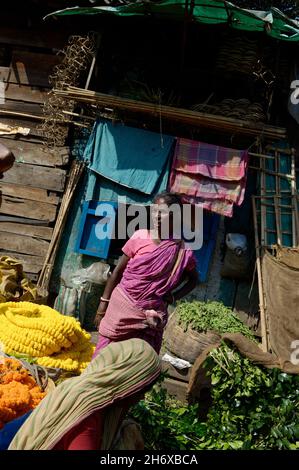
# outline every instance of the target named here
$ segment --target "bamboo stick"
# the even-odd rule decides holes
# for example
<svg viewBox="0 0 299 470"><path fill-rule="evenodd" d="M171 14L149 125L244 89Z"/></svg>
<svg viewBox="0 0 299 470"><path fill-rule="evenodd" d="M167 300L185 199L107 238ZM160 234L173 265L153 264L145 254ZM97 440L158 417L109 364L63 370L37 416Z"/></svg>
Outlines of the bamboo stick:
<svg viewBox="0 0 299 470"><path fill-rule="evenodd" d="M13 116L18 117L23 117L35 120L44 120L44 116L37 115L13 111L8 110L0 109L0 114L5 115Z"/></svg>
<svg viewBox="0 0 299 470"><path fill-rule="evenodd" d="M281 166L280 163L280 154L276 149L275 152L275 171L277 174L275 178L276 182L276 194L274 199L275 211L276 222L277 234L277 239L278 245L282 245L281 224L281 216L280 205L278 204L278 200L277 195L280 195L281 186L280 181L279 174Z"/></svg>
<svg viewBox="0 0 299 470"><path fill-rule="evenodd" d="M73 112L69 111L67 111L63 110L62 113L68 115L76 117L80 117L80 118L88 120L95 121L96 118L94 117L89 116Z"/></svg>
<svg viewBox="0 0 299 470"><path fill-rule="evenodd" d="M39 277L37 285L43 289L47 289L49 284L50 278L59 244L62 234L71 201L82 173L85 166L83 162L73 161L66 189L62 199L60 208L53 231L52 238L47 253L42 270Z"/></svg>
<svg viewBox="0 0 299 470"><path fill-rule="evenodd" d="M267 219L267 209L265 205L263 203L263 197L260 201L261 205L261 245L267 244L267 232L265 231ZM260 176L261 188L261 194L262 198L265 194L265 182L266 184L264 169L265 171L265 160L261 160L260 163L260 167L262 171Z"/></svg>
<svg viewBox="0 0 299 470"><path fill-rule="evenodd" d="M290 212L283 212L282 210L281 215L283 215L290 216ZM276 230L267 229L267 228L265 229L267 232L276 233ZM275 210L270 210L269 209L268 214L275 215ZM285 233L291 234L291 232L282 231L283 234L287 234ZM257 209L257 213L260 214L261 214L261 211ZM270 209L273 209L273 206L271 206Z"/></svg>
<svg viewBox="0 0 299 470"><path fill-rule="evenodd" d="M124 98L113 96L73 87L69 87L65 90L54 90L55 94L64 98L88 103L93 103L99 106L115 108L140 113L152 114L155 116L183 122L187 124L201 126L219 130L238 131L243 134L252 135L257 135L262 134L267 137L274 138L284 138L286 135L286 129L256 123L249 121L243 121L231 118L215 115L157 104L150 103Z"/></svg>
<svg viewBox="0 0 299 470"><path fill-rule="evenodd" d="M265 309L265 303L263 287L262 278L262 274L260 254L260 250L258 234L258 227L256 209L255 198L252 198L253 215L254 223L255 238L256 258L258 278L259 301L260 307L261 328L262 344L262 349L264 352L268 352L269 348L267 331L267 327Z"/></svg>
<svg viewBox="0 0 299 470"><path fill-rule="evenodd" d="M296 234L297 244L297 248L299 245L299 220L298 203L297 197L295 194L292 199L293 203L295 218Z"/></svg>
<svg viewBox="0 0 299 470"><path fill-rule="evenodd" d="M292 149L291 162L291 176L292 174L291 187L292 198L293 200L297 193L296 186L296 181L295 160L295 151L296 150ZM292 213L292 222L293 242L293 247L296 247L299 243L298 239L296 236L296 223L295 208L293 208Z"/></svg>
<svg viewBox="0 0 299 470"><path fill-rule="evenodd" d="M282 193L281 195L274 194L272 195L263 195L265 196L255 195L251 197L254 197L256 199L273 199L275 195L278 199L287 198L291 198L291 197L288 190L286 195ZM290 205L287 207L291 207ZM273 191L272 189L271 191Z"/></svg>
<svg viewBox="0 0 299 470"><path fill-rule="evenodd" d="M277 203L276 205L275 203L275 202L271 204L272 203L266 202L268 203L263 202L262 205L266 207L275 208L275 206L277 206L277 208L287 209L291 209L294 207L291 205L282 205ZM277 198L275 197L277 196L273 196L273 199Z"/></svg>
<svg viewBox="0 0 299 470"><path fill-rule="evenodd" d="M275 215L276 222L277 242L277 243L280 247L282 243L281 229L280 224L280 217L278 203L276 196L274 196Z"/></svg>
<svg viewBox="0 0 299 470"><path fill-rule="evenodd" d="M266 149L270 151L276 151L285 155L289 155L290 156L292 155L292 151L291 150L286 148L286 149L279 148L271 145L266 145Z"/></svg>
<svg viewBox="0 0 299 470"><path fill-rule="evenodd" d="M261 154L252 152L248 152L248 155L254 157L263 158L268 159L275 160L275 157L273 156Z"/></svg>
<svg viewBox="0 0 299 470"><path fill-rule="evenodd" d="M0 115L5 115L17 117L22 117L34 120L41 121L43 121L47 118L44 116L39 116L31 114L26 113L22 113L14 111L11 111L0 109ZM66 124L64 125L72 124L76 126L81 127L87 128L89 127L85 125L71 120L66 120L63 119L54 121L58 124Z"/></svg>
<svg viewBox="0 0 299 470"><path fill-rule="evenodd" d="M97 36L96 43L94 51L92 60L89 71L87 79L85 85L85 89L88 89L90 84L91 79L95 66L97 53L100 47L101 42L102 38L102 34L98 32Z"/></svg>
<svg viewBox="0 0 299 470"><path fill-rule="evenodd" d="M284 178L288 180L293 180L295 179L294 176L288 174L278 173L277 173L274 171L262 168L256 167L249 165L249 168L252 169L259 171L263 173L275 176L280 176L278 177Z"/></svg>
<svg viewBox="0 0 299 470"><path fill-rule="evenodd" d="M281 234L289 235L293 235L291 234L293 233L285 230L283 230L282 229ZM276 230L271 229L267 229L265 230L269 233L274 233L275 235L276 231Z"/></svg>

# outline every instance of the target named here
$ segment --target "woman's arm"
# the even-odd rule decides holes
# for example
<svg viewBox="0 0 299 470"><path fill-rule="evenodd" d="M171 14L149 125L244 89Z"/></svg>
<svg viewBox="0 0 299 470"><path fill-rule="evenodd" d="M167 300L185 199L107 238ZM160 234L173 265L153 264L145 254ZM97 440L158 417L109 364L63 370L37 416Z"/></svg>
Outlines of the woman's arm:
<svg viewBox="0 0 299 470"><path fill-rule="evenodd" d="M181 288L170 294L170 297L172 297L172 302L179 300L191 292L196 286L199 280L198 274L195 268L193 270L184 272L183 276L187 281Z"/></svg>
<svg viewBox="0 0 299 470"><path fill-rule="evenodd" d="M114 289L119 283L122 277L124 271L130 258L127 255L123 254L119 260L117 265L108 279L102 296L105 299L109 300ZM95 319L95 326L98 326L101 319L105 314L106 310L108 306L108 302L101 301L99 305Z"/></svg>

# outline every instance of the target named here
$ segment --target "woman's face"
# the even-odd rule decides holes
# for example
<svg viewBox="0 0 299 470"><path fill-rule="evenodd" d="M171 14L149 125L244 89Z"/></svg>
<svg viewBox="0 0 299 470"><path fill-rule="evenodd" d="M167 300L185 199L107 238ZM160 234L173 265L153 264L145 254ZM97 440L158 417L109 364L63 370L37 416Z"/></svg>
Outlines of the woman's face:
<svg viewBox="0 0 299 470"><path fill-rule="evenodd" d="M173 233L173 214L169 210L169 208L164 198L158 198L154 203L152 209L152 218L154 230L156 230L158 234L159 238L163 239L172 237Z"/></svg>

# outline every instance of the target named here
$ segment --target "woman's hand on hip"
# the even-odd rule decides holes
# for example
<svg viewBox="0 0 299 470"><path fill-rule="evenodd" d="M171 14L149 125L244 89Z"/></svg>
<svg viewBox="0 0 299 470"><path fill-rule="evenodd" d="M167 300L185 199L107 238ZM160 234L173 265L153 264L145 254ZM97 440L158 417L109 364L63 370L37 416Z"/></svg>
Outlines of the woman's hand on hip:
<svg viewBox="0 0 299 470"><path fill-rule="evenodd" d="M105 315L107 306L101 306L101 304L100 304L97 311L94 322L95 327L98 328L101 321Z"/></svg>

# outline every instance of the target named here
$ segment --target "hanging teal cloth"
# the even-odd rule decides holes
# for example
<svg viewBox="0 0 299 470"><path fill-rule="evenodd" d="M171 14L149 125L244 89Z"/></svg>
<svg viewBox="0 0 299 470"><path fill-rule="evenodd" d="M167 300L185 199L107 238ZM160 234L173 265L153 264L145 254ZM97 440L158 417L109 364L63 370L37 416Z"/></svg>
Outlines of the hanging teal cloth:
<svg viewBox="0 0 299 470"><path fill-rule="evenodd" d="M117 196L126 196L129 202L149 203L154 194L166 189L169 173L170 155L174 141L173 137L135 128L103 121L96 121L84 153L84 158L89 161L90 173L86 199L109 200L107 201L117 200Z"/></svg>

